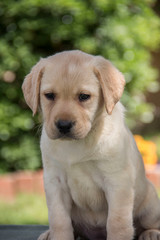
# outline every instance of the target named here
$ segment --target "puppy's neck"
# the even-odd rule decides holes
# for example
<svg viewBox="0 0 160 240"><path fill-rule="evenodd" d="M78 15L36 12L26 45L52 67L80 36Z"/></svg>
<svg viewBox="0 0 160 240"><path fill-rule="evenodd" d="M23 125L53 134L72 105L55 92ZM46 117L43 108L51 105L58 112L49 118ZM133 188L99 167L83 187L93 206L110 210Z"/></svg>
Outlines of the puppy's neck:
<svg viewBox="0 0 160 240"><path fill-rule="evenodd" d="M84 140L86 145L91 148L92 147L94 148L97 144L102 134L104 127L106 114L107 114L105 110L105 108L101 109L100 109L97 114L92 125L92 127L90 131L87 136L86 136Z"/></svg>
<svg viewBox="0 0 160 240"><path fill-rule="evenodd" d="M125 109L121 103L119 102L118 102L115 107L111 115L108 115L105 109L105 108L100 109L96 117L92 126L92 128L88 135L86 136L85 141L86 143L89 147L93 147L97 145L102 142L105 137L105 143L107 140L107 138L110 139L113 137L120 131L124 128L124 113Z"/></svg>

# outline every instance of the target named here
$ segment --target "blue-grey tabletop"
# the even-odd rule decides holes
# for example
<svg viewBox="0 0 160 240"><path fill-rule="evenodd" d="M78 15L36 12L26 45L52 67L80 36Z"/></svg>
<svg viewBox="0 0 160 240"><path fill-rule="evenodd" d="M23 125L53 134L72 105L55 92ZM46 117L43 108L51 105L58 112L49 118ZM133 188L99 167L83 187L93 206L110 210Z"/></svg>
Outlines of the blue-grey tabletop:
<svg viewBox="0 0 160 240"><path fill-rule="evenodd" d="M42 233L48 229L48 226L42 225L0 225L0 240L37 240L38 236Z"/></svg>

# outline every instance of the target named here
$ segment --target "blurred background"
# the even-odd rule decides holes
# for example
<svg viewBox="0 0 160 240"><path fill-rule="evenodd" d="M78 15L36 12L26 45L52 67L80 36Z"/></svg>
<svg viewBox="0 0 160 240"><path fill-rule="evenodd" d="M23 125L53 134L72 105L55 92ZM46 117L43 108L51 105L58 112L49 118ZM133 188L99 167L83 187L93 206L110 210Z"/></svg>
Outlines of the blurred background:
<svg viewBox="0 0 160 240"><path fill-rule="evenodd" d="M160 158L160 1L152 0L84 0L20 0L16 1L8 0L2 0L0 3L0 174L13 173L18 171L27 170L37 171L42 168L39 145L40 131L41 133L40 114L32 118L32 113L25 103L21 90L21 86L24 78L31 68L39 59L63 50L79 49L85 52L106 57L125 75L126 83L125 91L122 98L122 102L126 108L126 121L135 136L139 148L143 156L144 162L148 165L157 163ZM23 195L19 196L11 203L0 202L0 223L47 223L47 216L44 197L34 194L31 196ZM15 218L20 205L23 210L19 213L20 217ZM38 215L41 210L41 217Z"/></svg>

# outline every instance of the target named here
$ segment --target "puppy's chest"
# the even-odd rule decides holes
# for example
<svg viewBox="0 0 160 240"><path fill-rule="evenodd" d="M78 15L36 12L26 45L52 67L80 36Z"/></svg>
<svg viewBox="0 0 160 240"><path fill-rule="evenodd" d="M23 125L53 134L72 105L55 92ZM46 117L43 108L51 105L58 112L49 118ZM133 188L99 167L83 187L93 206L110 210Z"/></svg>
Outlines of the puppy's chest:
<svg viewBox="0 0 160 240"><path fill-rule="evenodd" d="M102 210L105 204L105 196L100 186L100 179L97 175L96 177L95 168L91 169L90 167L85 164L83 165L85 166L74 166L70 168L67 172L67 183L70 191L71 197L75 204L76 205L81 208L90 210L94 211L98 211Z"/></svg>

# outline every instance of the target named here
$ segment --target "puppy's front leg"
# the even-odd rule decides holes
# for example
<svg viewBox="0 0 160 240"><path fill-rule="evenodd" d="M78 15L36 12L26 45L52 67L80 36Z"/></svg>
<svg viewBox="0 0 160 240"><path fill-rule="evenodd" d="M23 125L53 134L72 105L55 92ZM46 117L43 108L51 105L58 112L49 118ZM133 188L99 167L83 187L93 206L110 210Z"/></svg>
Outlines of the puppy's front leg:
<svg viewBox="0 0 160 240"><path fill-rule="evenodd" d="M44 238L44 240L48 239L51 240L74 240L74 238L72 224L70 216L71 206L71 200L68 192L64 185L61 182L60 178L56 176L55 177L52 171L52 176L48 176L48 169L47 171L47 175L44 170L44 179L46 195L48 209L49 223L49 238Z"/></svg>
<svg viewBox="0 0 160 240"><path fill-rule="evenodd" d="M107 231L107 240L132 240L134 235L133 220L133 205L134 197L133 190L128 188L125 188L121 187L117 182L117 185L112 185L112 187L111 188L107 190L106 195L108 203L108 207L109 207L108 211L107 226L106 225Z"/></svg>

